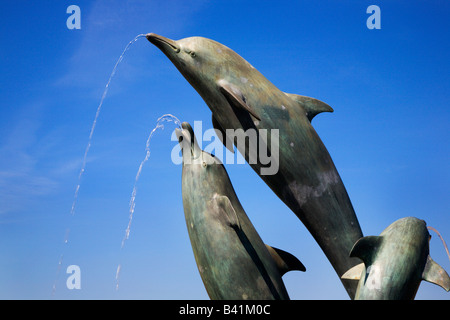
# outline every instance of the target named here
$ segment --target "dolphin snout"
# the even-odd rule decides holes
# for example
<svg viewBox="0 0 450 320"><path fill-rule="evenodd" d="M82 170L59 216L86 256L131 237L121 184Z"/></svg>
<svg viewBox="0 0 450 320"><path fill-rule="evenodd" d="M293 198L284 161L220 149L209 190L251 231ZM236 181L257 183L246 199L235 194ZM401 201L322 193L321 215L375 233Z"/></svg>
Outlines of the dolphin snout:
<svg viewBox="0 0 450 320"><path fill-rule="evenodd" d="M183 122L181 125L182 129L177 128L175 129L175 133L177 137L182 150L189 150L190 152L191 157L194 159L198 158L201 154L201 150L197 142L195 137L194 132L191 126L188 122Z"/></svg>
<svg viewBox="0 0 450 320"><path fill-rule="evenodd" d="M181 50L175 41L165 37L158 35L154 33L148 33L146 36L147 40L156 46L163 51L166 49L170 48L174 50L177 53Z"/></svg>
<svg viewBox="0 0 450 320"><path fill-rule="evenodd" d="M183 147L183 143L185 143L187 142L190 146L192 142L193 133L192 129L188 123L187 122L183 122L181 125L181 129L179 128L177 128L175 129L175 133L181 146ZM191 134L192 132L192 136Z"/></svg>
<svg viewBox="0 0 450 320"><path fill-rule="evenodd" d="M181 125L181 129L176 127L175 131L178 141L182 148L186 146L191 146L192 144L192 138L194 137L192 128L191 127L188 122L183 122Z"/></svg>

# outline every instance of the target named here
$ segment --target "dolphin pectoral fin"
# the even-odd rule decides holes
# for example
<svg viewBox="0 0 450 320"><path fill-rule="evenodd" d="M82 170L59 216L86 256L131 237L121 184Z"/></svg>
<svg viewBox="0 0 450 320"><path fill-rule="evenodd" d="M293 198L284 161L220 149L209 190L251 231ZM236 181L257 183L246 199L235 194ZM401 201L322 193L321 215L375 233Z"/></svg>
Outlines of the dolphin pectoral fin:
<svg viewBox="0 0 450 320"><path fill-rule="evenodd" d="M332 112L334 111L332 107L331 107L327 104L317 99L305 96L294 94L285 93L286 95L303 106L304 110L305 108L306 115L310 121L318 114L324 112Z"/></svg>
<svg viewBox="0 0 450 320"><path fill-rule="evenodd" d="M266 244L266 247L274 260L279 271L281 276L283 276L287 272L294 270L302 271L306 271L306 269L302 263L293 255L287 252L270 246Z"/></svg>
<svg viewBox="0 0 450 320"><path fill-rule="evenodd" d="M221 93L225 96L229 103L233 106L246 111L252 115L255 118L260 121L261 119L251 108L245 101L245 99L242 94L238 89L234 88L229 84L227 83L221 82L220 85L220 89Z"/></svg>
<svg viewBox="0 0 450 320"><path fill-rule="evenodd" d="M360 279L363 271L364 271L365 267L364 263L361 263L351 268L344 273L341 277L341 279L358 280Z"/></svg>
<svg viewBox="0 0 450 320"><path fill-rule="evenodd" d="M216 132L217 135L221 141L226 147L230 152L234 153L233 142L232 140L228 138L225 131L217 120L214 116L214 114L212 114L212 122L214 129L221 133L222 134L219 134Z"/></svg>
<svg viewBox="0 0 450 320"><path fill-rule="evenodd" d="M216 195L213 200L217 203L216 204L220 210L220 215L226 219L227 219L228 225L232 227L232 228L241 229L241 225L239 219L235 210L231 202L227 196L224 196Z"/></svg>
<svg viewBox="0 0 450 320"><path fill-rule="evenodd" d="M439 265L436 262L435 263L429 255L422 275L423 280L440 286L448 292L449 290L450 292L450 278L446 271Z"/></svg>
<svg viewBox="0 0 450 320"><path fill-rule="evenodd" d="M366 265L370 265L372 261L372 257L375 255L377 250L380 246L383 240L383 236L367 236L361 238L357 240L350 252L350 257L357 257L361 259Z"/></svg>

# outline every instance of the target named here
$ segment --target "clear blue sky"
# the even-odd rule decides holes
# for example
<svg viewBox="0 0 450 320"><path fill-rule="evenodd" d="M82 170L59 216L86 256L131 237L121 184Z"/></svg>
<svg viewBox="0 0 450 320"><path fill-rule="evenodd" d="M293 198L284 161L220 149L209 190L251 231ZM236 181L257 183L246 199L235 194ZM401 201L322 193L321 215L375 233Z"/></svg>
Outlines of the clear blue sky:
<svg viewBox="0 0 450 320"><path fill-rule="evenodd" d="M283 91L315 97L331 105L336 112L317 116L312 123L329 151L345 184L365 235L377 235L398 218L413 216L424 219L450 242L449 195L450 190L449 141L450 99L450 3L446 1L183 1L177 0L155 1L20 1L1 2L0 104L0 299L208 299L195 264L185 224L181 195L181 167L171 163L170 153L175 144L170 139L174 126L170 124L155 134L151 144L151 155L140 176L130 237L121 250L121 244L128 222L129 202L137 170L145 155L145 143L159 116L170 112L183 121L202 120L204 129L211 128L211 113L199 96L160 51L142 38L133 45L118 68L99 116L81 185L74 217L69 214L92 122L110 73L126 44L138 34L152 32L176 39L197 35L215 39L239 53ZM307 268L307 273L293 272L283 276L292 299L348 299L347 295L326 258L299 220L270 190L246 163L226 166L244 208L265 242L290 252L299 258ZM450 294L435 285L422 282L416 299L450 299ZM438 237L433 234L430 246L432 258L450 273L450 262ZM81 8L81 30L70 30L66 27L67 7L73 3ZM368 30L366 8L372 4L381 7L381 30ZM81 290L67 290L68 265L78 265L81 270ZM119 263L121 267L119 291L115 290L115 275ZM70 232L68 245L63 243L68 227ZM64 256L58 276L58 261L63 252ZM56 281L56 290L52 296L52 286Z"/></svg>

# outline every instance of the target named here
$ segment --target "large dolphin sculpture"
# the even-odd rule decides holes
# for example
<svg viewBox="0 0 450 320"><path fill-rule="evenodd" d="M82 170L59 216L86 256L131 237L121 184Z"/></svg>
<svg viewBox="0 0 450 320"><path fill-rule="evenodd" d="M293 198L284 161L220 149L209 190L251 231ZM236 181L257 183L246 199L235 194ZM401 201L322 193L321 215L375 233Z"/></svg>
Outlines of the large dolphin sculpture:
<svg viewBox="0 0 450 320"><path fill-rule="evenodd" d="M258 148L267 148L271 129L279 130L279 143L271 146L268 154L279 151L279 158L276 163L278 170L270 174L262 174L267 162L257 161L249 162L252 167L285 204L296 214L310 232L322 249L340 278L346 271L358 263L358 259L348 257L348 253L356 241L363 236L351 202L341 179L328 152L310 122L317 113L333 111L331 107L316 99L282 92L249 63L229 48L215 41L200 37L191 37L176 41L154 34L148 34L147 39L156 46L166 55L204 100L213 113L213 124L216 129L224 133L229 129L248 131L266 129L269 134L264 142L259 144ZM251 142L242 146L237 145L238 149L248 161L254 147ZM355 281L341 280L352 299L356 289ZM231 149L229 142L225 134L223 142Z"/></svg>
<svg viewBox="0 0 450 320"><path fill-rule="evenodd" d="M364 237L357 241L350 253L351 256L360 258L364 262L354 267L344 274L343 278L359 280L355 300L410 300L414 298L422 280L436 284L448 291L450 290L450 278L444 269L431 259L429 252L429 243L430 235L427 230L425 221L412 217L408 217L395 221L378 236L370 236Z"/></svg>
<svg viewBox="0 0 450 320"><path fill-rule="evenodd" d="M192 127L185 121L182 125L183 130L175 129L182 148L183 163L182 174L182 196L186 222L192 247L200 275L210 298L214 300L271 300L290 299L281 277L286 272L292 270L306 270L299 260L287 252L265 245L247 216L238 199L223 164L215 157L201 149L196 142Z"/></svg>

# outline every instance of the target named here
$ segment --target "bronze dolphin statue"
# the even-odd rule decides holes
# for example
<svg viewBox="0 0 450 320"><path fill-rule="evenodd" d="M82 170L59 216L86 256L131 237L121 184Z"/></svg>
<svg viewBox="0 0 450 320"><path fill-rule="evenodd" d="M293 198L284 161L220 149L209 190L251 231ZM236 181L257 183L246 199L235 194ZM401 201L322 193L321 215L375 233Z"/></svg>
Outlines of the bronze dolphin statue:
<svg viewBox="0 0 450 320"><path fill-rule="evenodd" d="M269 134L265 143L260 144L256 148L267 148L271 130L279 130L279 143L267 152L272 153L274 147L279 150L278 170L269 174L262 174L266 164L258 158L256 162L249 162L252 167L283 202L298 216L322 249L340 278L346 271L358 263L358 259L348 257L348 253L356 241L363 236L360 226L344 185L326 148L311 124L311 121L317 113L334 111L331 107L316 99L282 92L249 63L231 49L215 41L201 37L191 37L176 41L151 33L146 38L162 51L200 95L213 113L213 124L216 129L223 133L230 129L244 131L266 129ZM340 279L352 299L356 289L356 283ZM238 149L248 161L251 147L251 142ZM229 139L221 141L232 151Z"/></svg>
<svg viewBox="0 0 450 320"><path fill-rule="evenodd" d="M444 269L431 259L429 252L429 243L430 235L427 229L425 221L414 217L408 217L395 221L378 236L370 236L364 237L357 241L350 253L351 256L360 258L364 262L354 267L344 274L343 278L359 280L355 300L413 300L422 280L436 284L448 291L450 290L450 278Z"/></svg>
<svg viewBox="0 0 450 320"><path fill-rule="evenodd" d="M240 204L225 168L219 159L200 149L196 141L192 128L186 121L182 125L183 130L176 129L176 133L181 145L183 160L182 177L182 196L186 222L192 247L200 275L210 298L214 300L285 300L289 297L281 277L285 272L292 270L306 270L299 260L287 252L265 245Z"/></svg>

